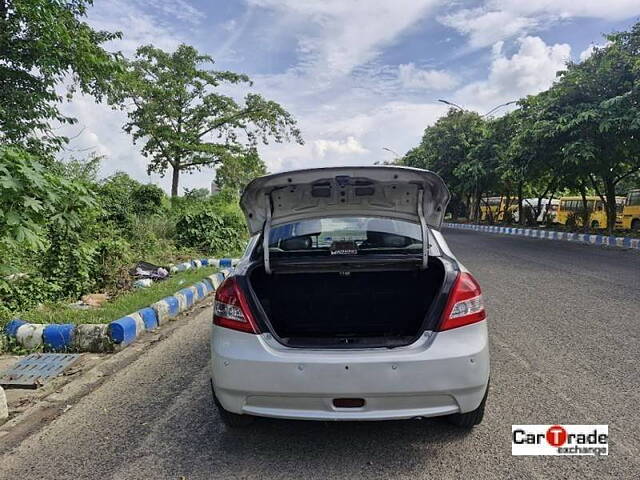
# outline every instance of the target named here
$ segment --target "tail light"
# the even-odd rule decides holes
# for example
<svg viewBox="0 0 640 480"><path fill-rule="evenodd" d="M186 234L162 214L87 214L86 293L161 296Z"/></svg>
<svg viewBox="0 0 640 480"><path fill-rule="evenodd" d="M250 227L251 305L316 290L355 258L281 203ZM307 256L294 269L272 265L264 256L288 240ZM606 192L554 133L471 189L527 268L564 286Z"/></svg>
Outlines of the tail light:
<svg viewBox="0 0 640 480"><path fill-rule="evenodd" d="M259 333L259 330L251 312L245 295L234 276L225 280L218 288L215 295L213 323L216 325L239 331L250 333Z"/></svg>
<svg viewBox="0 0 640 480"><path fill-rule="evenodd" d="M458 274L453 286L446 306L444 310L443 318L439 330L442 331L464 326L484 320L486 317L481 291L479 285L470 273L463 272Z"/></svg>

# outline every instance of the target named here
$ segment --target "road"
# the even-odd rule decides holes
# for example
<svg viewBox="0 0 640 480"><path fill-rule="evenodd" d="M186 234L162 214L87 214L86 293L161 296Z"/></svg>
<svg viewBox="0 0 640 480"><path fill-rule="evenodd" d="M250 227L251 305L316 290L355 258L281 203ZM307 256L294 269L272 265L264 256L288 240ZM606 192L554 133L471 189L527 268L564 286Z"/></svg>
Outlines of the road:
<svg viewBox="0 0 640 480"><path fill-rule="evenodd" d="M207 367L210 308L184 323L54 420L38 430L0 458L0 479L75 479L256 478L383 478L416 479L426 478L521 479L554 478L638 478L640 471L640 339L640 257L639 253L566 243L451 230L444 232L454 253L478 278L485 292L491 332L492 384L484 423L469 433L463 433L438 420L404 421L373 423L318 423L261 419L248 430L228 431L220 422L211 401ZM510 440L512 424L546 424L553 423L610 424L610 455L606 457L511 457Z"/></svg>

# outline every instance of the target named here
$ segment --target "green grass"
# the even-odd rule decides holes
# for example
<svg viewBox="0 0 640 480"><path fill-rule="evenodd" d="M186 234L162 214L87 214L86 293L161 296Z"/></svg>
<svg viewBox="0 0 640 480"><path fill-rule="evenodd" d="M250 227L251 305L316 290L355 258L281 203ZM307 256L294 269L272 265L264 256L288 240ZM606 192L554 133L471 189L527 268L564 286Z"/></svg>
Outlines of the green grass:
<svg viewBox="0 0 640 480"><path fill-rule="evenodd" d="M204 267L199 269L176 273L166 280L158 282L147 288L133 290L123 294L103 304L102 308L96 308L81 310L70 308L68 304L58 303L45 304L39 308L16 316L28 322L41 324L50 323L67 323L78 324L107 323L132 313L176 292L181 289L188 287L202 280L219 269L213 267Z"/></svg>

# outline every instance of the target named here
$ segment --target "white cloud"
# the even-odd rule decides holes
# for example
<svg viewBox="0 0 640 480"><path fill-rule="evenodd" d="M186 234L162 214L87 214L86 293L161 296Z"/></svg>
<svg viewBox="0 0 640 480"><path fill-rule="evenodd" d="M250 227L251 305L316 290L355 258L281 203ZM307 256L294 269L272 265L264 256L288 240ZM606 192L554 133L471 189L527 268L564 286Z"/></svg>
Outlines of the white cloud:
<svg viewBox="0 0 640 480"><path fill-rule="evenodd" d="M271 171L275 172L289 169L323 166L356 165L372 164L377 161L391 160L392 154L382 148L389 148L401 154L412 148L419 142L425 127L431 124L447 110L443 105L434 103L414 103L395 101L368 105L360 105L352 111L324 110L318 115L301 115L299 119L307 138L320 139L320 145L325 146L324 139L346 137L346 141L331 143L332 148L323 149L322 154L317 150L316 141L309 142L305 145L283 144L275 144L260 147L260 152ZM358 146L362 146L367 151L362 151Z"/></svg>
<svg viewBox="0 0 640 480"><path fill-rule="evenodd" d="M595 50L595 45L591 44L593 45L590 45L578 55L581 62L585 60L591 56Z"/></svg>
<svg viewBox="0 0 640 480"><path fill-rule="evenodd" d="M202 14L192 7L186 8L182 4L189 5L181 0L177 6L182 8L178 8L169 0L153 0L148 2L133 2L129 0L110 0L106 2L99 2L90 10L88 22L95 28L112 32L119 31L123 33L123 38L106 45L109 49L122 51L126 56L132 56L140 45L151 44L159 48L167 50L174 50L180 43L187 42L186 34L194 25L200 21ZM174 9L176 14L170 14Z"/></svg>
<svg viewBox="0 0 640 480"><path fill-rule="evenodd" d="M551 86L556 76L557 71L564 69L566 62L570 59L571 47L567 44L547 45L541 38L529 36L519 39L520 46L518 52L509 57L503 54L499 48L494 49L494 57L491 63L487 79L469 84L458 91L455 98L466 105L474 105L478 110L483 111L491 108L497 104L518 99L526 95L537 93Z"/></svg>
<svg viewBox="0 0 640 480"><path fill-rule="evenodd" d="M415 89L444 90L453 88L457 86L459 82L453 75L448 72L441 70L424 70L416 67L414 63L402 64L398 66L398 77L403 87Z"/></svg>
<svg viewBox="0 0 640 480"><path fill-rule="evenodd" d="M373 60L378 54L381 48L397 40L398 36L426 15L429 10L442 0L396 0L392 2L385 0L369 0L365 2L359 2L339 0L247 0L250 5L275 10L278 14L279 21L272 28L290 30L299 26L298 50L301 60L298 67L327 79L348 74L357 66Z"/></svg>
<svg viewBox="0 0 640 480"><path fill-rule="evenodd" d="M595 50L605 48L608 44L609 46L609 42L605 42L604 44L592 44L590 45L584 50L579 54L579 59L581 62L587 59L593 54Z"/></svg>
<svg viewBox="0 0 640 480"><path fill-rule="evenodd" d="M486 3L492 8L499 10L505 10L524 15L553 14L563 18L576 17L582 17L599 18L607 20L621 20L640 14L640 3L636 0L529 0L525 1L517 0L491 0Z"/></svg>
<svg viewBox="0 0 640 480"><path fill-rule="evenodd" d="M596 18L612 21L626 19L640 14L640 1L635 0L487 0L480 7L455 9L437 19L442 23L469 37L469 46L476 48L488 46L499 40L518 36L547 27L558 21L579 17Z"/></svg>
<svg viewBox="0 0 640 480"><path fill-rule="evenodd" d="M438 20L443 24L453 28L464 34L469 36L469 42L472 47L477 48L489 46L500 40L518 35L533 28L537 25L537 20L521 16L509 11L488 11L483 8L476 8L474 9L463 9L451 14L439 17Z"/></svg>
<svg viewBox="0 0 640 480"><path fill-rule="evenodd" d="M349 136L345 141L320 139L314 140L313 145L316 155L320 158L324 158L328 152L333 152L341 155L346 154L363 154L369 152L354 136Z"/></svg>

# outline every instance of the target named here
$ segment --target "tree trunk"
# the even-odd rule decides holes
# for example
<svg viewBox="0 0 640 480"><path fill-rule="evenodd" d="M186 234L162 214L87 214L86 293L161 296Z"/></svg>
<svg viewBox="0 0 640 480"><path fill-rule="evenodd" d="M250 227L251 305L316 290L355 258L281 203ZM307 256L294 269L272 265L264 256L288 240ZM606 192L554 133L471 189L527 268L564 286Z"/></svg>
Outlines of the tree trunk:
<svg viewBox="0 0 640 480"><path fill-rule="evenodd" d="M480 207L482 195L482 191L477 191L474 206L474 211L473 215L474 221L479 222L480 220Z"/></svg>
<svg viewBox="0 0 640 480"><path fill-rule="evenodd" d="M178 196L179 179L180 175L180 168L179 164L177 164L172 166L173 170L172 171L172 178L171 197L174 198Z"/></svg>
<svg viewBox="0 0 640 480"><path fill-rule="evenodd" d="M606 205L605 205L607 217L607 231L609 235L613 235L616 219L617 213L616 209L617 207L615 189L615 182L610 178L605 178L604 181L605 189Z"/></svg>
<svg viewBox="0 0 640 480"><path fill-rule="evenodd" d="M523 201L523 182L518 182L517 190L518 204L518 222L520 225L524 225L525 220L524 216Z"/></svg>
<svg viewBox="0 0 640 480"><path fill-rule="evenodd" d="M466 202L467 210L465 213L468 220L471 220L472 216L472 210L473 206L472 201L472 195L470 194L466 194Z"/></svg>
<svg viewBox="0 0 640 480"><path fill-rule="evenodd" d="M586 198L586 187L581 181L579 184L579 189L582 200L583 207L582 212L583 233L588 233L590 216L590 212L588 210L588 202Z"/></svg>
<svg viewBox="0 0 640 480"><path fill-rule="evenodd" d="M555 194L555 191L552 191L549 196L547 205L545 209L545 212L543 216L543 223L553 223L549 220L550 218L552 206L552 202L554 198Z"/></svg>

